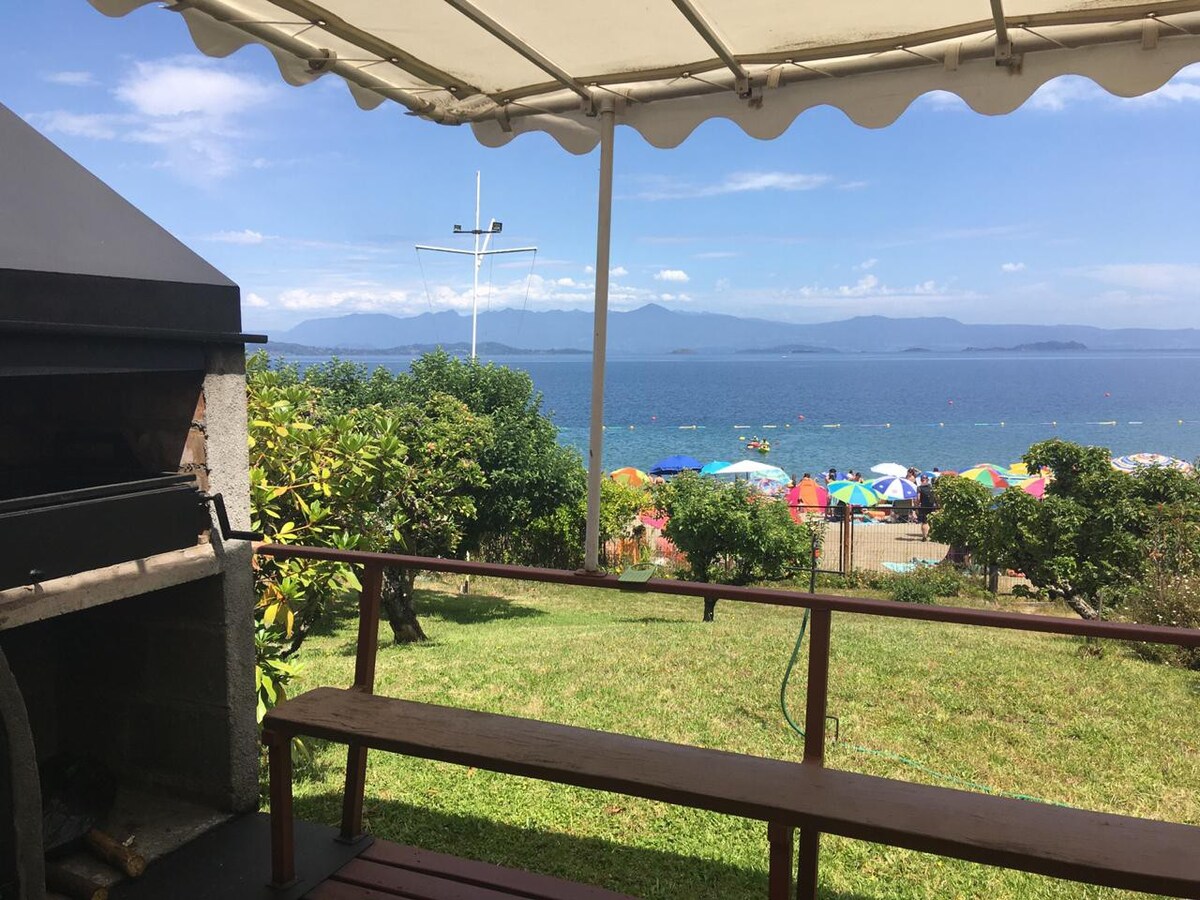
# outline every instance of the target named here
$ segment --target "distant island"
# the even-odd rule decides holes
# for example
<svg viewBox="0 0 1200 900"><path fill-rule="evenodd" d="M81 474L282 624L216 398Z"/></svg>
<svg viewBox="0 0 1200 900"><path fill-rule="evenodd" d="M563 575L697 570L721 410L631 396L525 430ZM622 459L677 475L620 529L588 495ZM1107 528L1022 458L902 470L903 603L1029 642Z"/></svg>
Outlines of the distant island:
<svg viewBox="0 0 1200 900"><path fill-rule="evenodd" d="M1200 347L1200 328L1101 328L1087 325L969 324L945 317L894 318L874 315L816 323L786 322L649 305L630 310L612 310L608 316L608 355L613 356L664 356L680 349L693 349L699 355L741 352L777 356L816 353L898 353L902 352L961 353L967 347L973 352L1194 351ZM402 317L379 313L356 313L304 321L271 335L280 341L304 347L408 355L425 346L462 347L471 334L471 317L449 310ZM593 331L592 311L583 309L534 310L496 308L478 315L479 334L487 338L486 353L517 354L533 351L555 353L591 351ZM673 358L688 358L689 354L673 354Z"/></svg>
<svg viewBox="0 0 1200 900"><path fill-rule="evenodd" d="M930 349L923 347L909 347L900 352L907 353L927 353L932 352Z"/></svg>
<svg viewBox="0 0 1200 900"><path fill-rule="evenodd" d="M963 352L1050 352L1073 351L1084 351L1089 350L1087 346L1077 341L1042 341L1036 342L1019 344L1008 347L966 347Z"/></svg>
<svg viewBox="0 0 1200 900"><path fill-rule="evenodd" d="M691 348L678 348L670 351L670 355L695 355L697 351Z"/></svg>
<svg viewBox="0 0 1200 900"><path fill-rule="evenodd" d="M788 344L770 347L739 349L734 352L741 354L796 354L819 353L835 353L840 352L832 348L800 344Z"/></svg>
<svg viewBox="0 0 1200 900"><path fill-rule="evenodd" d="M439 349L453 356L469 356L471 346L465 342L437 343L419 343L383 348L322 347L288 342L269 341L266 350L286 355L305 356L369 357L390 356L419 356ZM499 342L478 342L477 354L487 356L544 355L570 355L589 356L591 351L569 348L533 349L513 347Z"/></svg>

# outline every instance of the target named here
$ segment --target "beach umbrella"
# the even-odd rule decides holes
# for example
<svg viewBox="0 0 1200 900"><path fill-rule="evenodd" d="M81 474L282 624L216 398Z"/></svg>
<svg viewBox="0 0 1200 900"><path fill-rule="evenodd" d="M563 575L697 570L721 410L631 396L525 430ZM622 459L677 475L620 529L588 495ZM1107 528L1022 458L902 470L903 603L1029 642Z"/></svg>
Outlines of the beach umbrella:
<svg viewBox="0 0 1200 900"><path fill-rule="evenodd" d="M886 477L877 480L871 484L872 489L882 497L889 500L905 500L914 499L918 496L917 485L908 479L896 477Z"/></svg>
<svg viewBox="0 0 1200 900"><path fill-rule="evenodd" d="M650 481L650 476L645 472L633 467L624 467L610 472L610 478L618 483L634 487L641 487L647 485Z"/></svg>
<svg viewBox="0 0 1200 900"><path fill-rule="evenodd" d="M762 462L751 460L744 460L726 466L711 473L715 475L745 475L776 480L782 479L786 483L789 479L786 472L778 467Z"/></svg>
<svg viewBox="0 0 1200 900"><path fill-rule="evenodd" d="M906 478L909 468L897 463L881 463L871 467L870 471L885 476L900 478Z"/></svg>
<svg viewBox="0 0 1200 900"><path fill-rule="evenodd" d="M823 508L828 506L829 498L829 490L811 478L804 478L789 490L787 497L788 504L793 507L818 507Z"/></svg>
<svg viewBox="0 0 1200 900"><path fill-rule="evenodd" d="M718 461L709 462L700 469L700 475L710 475L715 474L720 470L730 465L729 461Z"/></svg>
<svg viewBox="0 0 1200 900"><path fill-rule="evenodd" d="M1047 476L1040 475L1027 478L1019 482L1015 486L1025 492L1039 499L1043 498L1047 484L1052 480Z"/></svg>
<svg viewBox="0 0 1200 900"><path fill-rule="evenodd" d="M1008 468L1008 472L1013 475L1028 477L1030 474L1026 463L1022 462L1012 463Z"/></svg>
<svg viewBox="0 0 1200 900"><path fill-rule="evenodd" d="M989 7L963 3L909 3L875 0L836 4L770 2L750 5L731 3L646 3L641 0L579 0L573 3L364 3L359 0L323 0L320 5L289 0L189 0L171 5L199 50L221 58L250 43L267 47L286 82L298 86L336 75L363 110L391 101L425 122L461 127L484 146L499 147L526 133L545 133L570 153L585 154L599 146L592 341L585 570L598 571L612 209L616 124L621 124L658 148L675 147L710 119L727 119L755 138L776 139L806 110L830 105L863 127L882 127L898 119L918 98L937 90L963 97L980 114L1003 114L1016 109L1047 81L1064 74L1082 75L1109 92L1130 98L1156 90L1184 66L1200 60L1200 12L1187 5L1128 0L1118 5L1097 0L1030 0L1015 10L996 0ZM155 0L89 0L103 14L122 17ZM310 132L340 127L310 113ZM298 106L292 95L279 92L275 102ZM163 43L176 37L161 29Z"/></svg>
<svg viewBox="0 0 1200 900"><path fill-rule="evenodd" d="M978 482L992 489L1002 489L1008 486L1008 482L1002 472L995 468L987 465L979 465L959 473L959 477L967 478Z"/></svg>
<svg viewBox="0 0 1200 900"><path fill-rule="evenodd" d="M1183 471L1192 471L1192 465L1183 460L1162 454L1144 452L1112 458L1112 467L1120 471L1131 472L1146 468L1161 467L1175 468Z"/></svg>
<svg viewBox="0 0 1200 900"><path fill-rule="evenodd" d="M985 468L993 470L1002 476L1009 474L1009 470L1005 467L1000 465L986 462L973 464L975 465L970 468L975 469Z"/></svg>
<svg viewBox="0 0 1200 900"><path fill-rule="evenodd" d="M658 461L649 469L649 474L653 476L660 476L675 475L687 470L699 472L702 468L702 464L694 458L686 455L673 455Z"/></svg>
<svg viewBox="0 0 1200 900"><path fill-rule="evenodd" d="M872 488L869 484L849 481L836 481L829 484L828 489L830 498L835 499L852 506L872 506L880 502L881 498Z"/></svg>

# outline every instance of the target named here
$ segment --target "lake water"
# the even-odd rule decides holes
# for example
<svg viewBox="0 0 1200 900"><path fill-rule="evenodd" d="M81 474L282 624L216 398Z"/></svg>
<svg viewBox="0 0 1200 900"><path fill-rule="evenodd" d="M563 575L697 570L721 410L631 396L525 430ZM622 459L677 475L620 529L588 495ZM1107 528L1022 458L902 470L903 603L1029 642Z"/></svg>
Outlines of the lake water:
<svg viewBox="0 0 1200 900"><path fill-rule="evenodd" d="M702 460L760 458L743 447L755 435L768 439L772 448L765 460L796 474L838 468L866 469L881 461L958 470L978 462L1012 463L1035 441L1056 437L1108 447L1116 455L1153 450L1193 461L1200 453L1200 353L1086 353L1066 354L926 354L743 356L609 359L606 382L604 464L607 469L628 465L646 469L663 456L683 452ZM526 357L497 358L495 362L528 371L560 430L561 441L586 452L590 387L590 357ZM407 368L409 358L360 359L395 370Z"/></svg>

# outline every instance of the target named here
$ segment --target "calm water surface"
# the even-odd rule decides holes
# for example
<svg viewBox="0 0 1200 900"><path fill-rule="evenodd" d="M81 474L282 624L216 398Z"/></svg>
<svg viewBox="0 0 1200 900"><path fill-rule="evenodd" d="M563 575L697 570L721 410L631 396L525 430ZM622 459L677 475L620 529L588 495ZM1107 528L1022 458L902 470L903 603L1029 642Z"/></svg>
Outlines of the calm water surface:
<svg viewBox="0 0 1200 900"><path fill-rule="evenodd" d="M1055 355L955 354L800 355L778 358L745 356L609 359L606 382L604 463L607 469L625 465L649 468L658 458L675 453L734 461L749 456L740 438L765 437L772 445L767 461L796 473L836 467L862 469L886 460L925 467L960 468L979 462L1013 463L1033 442L1054 436L1109 447L1114 455L1145 451L1163 452L1191 460L1200 455L1200 353L1088 353ZM495 362L528 371L560 430L560 441L586 451L590 388L590 357L526 357L497 358ZM409 358L361 359L369 366L383 365L394 371L407 368Z"/></svg>

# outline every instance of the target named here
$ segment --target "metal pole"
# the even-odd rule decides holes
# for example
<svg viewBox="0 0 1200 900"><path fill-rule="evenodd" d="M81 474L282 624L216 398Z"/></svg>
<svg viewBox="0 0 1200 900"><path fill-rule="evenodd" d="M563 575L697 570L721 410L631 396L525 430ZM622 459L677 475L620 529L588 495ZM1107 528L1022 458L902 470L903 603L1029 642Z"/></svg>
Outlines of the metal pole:
<svg viewBox="0 0 1200 900"><path fill-rule="evenodd" d="M471 360L476 359L477 315L478 282L480 265L479 246L480 216L480 199L481 185L480 170L477 171L474 237L473 270L472 317Z"/></svg>
<svg viewBox="0 0 1200 900"><path fill-rule="evenodd" d="M588 461L588 485L585 542L585 571L599 572L599 529L602 464L604 382L610 257L615 111L611 98L605 98L600 109L600 167L598 195L597 242L596 254L591 409Z"/></svg>

